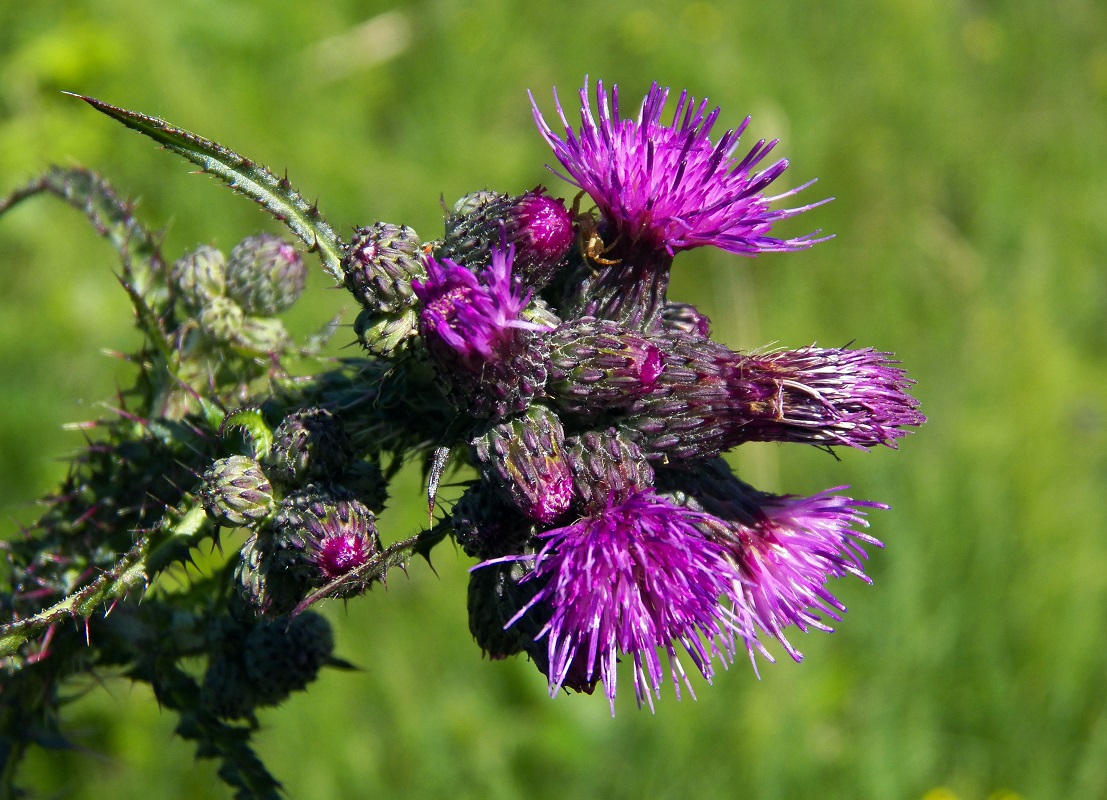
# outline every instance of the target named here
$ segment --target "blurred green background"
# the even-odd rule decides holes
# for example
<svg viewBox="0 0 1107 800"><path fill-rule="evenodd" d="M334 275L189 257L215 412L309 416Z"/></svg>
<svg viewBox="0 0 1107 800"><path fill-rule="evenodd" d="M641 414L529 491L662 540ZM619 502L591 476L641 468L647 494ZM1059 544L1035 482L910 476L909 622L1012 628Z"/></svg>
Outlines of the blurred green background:
<svg viewBox="0 0 1107 800"><path fill-rule="evenodd" d="M570 107L585 74L619 84L628 110L654 79L722 105L724 127L754 115L748 138L781 137L788 186L818 176L803 198L837 200L798 219L787 234L818 227L838 237L805 253L744 259L698 250L677 259L672 297L702 305L720 338L736 348L850 343L895 351L910 371L929 423L894 452L842 453L840 461L799 446L745 446L732 456L743 477L764 489L805 494L849 483L855 496L890 503L871 529L887 546L871 555L872 586L845 580L834 587L851 609L837 633L794 636L806 662L762 664L760 681L743 661L679 704L668 691L652 716L623 688L614 720L602 696L546 696L543 677L526 661L484 662L467 631L464 603L467 560L447 545L437 553L437 577L421 562L364 598L324 609L338 627L339 652L364 670L327 674L280 710L264 712L257 747L294 797L918 798L948 800L1107 797L1107 324L1107 6L1096 0L812 3L667 2L547 3L441 0L402 4L348 0L0 1L0 194L55 163L88 165L140 200L143 219L164 229L168 256L205 241L227 248L270 223L254 206L60 91L68 89L173 120L288 174L342 232L377 219L410 224L428 240L441 232L440 202L482 187L517 193L543 181L563 197L573 191L542 168L550 158L530 119L527 88L548 113L555 84ZM0 218L0 502L8 534L36 513L31 500L56 484L65 469L58 459L81 443L61 423L93 417L127 374L100 351L136 346L125 297L113 278L113 253L69 207L43 197ZM79 749L32 755L23 780L44 797L228 797L209 762L198 762L146 690L112 679L75 685L65 724ZM309 292L288 322L305 333L353 302L316 270ZM386 518L385 537L400 538L420 525L419 487L409 475Z"/></svg>

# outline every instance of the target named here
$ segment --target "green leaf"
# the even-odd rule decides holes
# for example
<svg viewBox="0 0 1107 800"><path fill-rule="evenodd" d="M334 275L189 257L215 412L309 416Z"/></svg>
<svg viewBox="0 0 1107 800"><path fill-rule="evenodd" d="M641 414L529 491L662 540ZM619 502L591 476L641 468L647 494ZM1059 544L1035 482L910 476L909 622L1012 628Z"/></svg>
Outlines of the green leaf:
<svg viewBox="0 0 1107 800"><path fill-rule="evenodd" d="M203 137L175 127L160 119L120 108L90 97L67 92L128 127L151 138L197 165L204 171L219 177L235 191L252 199L283 223L313 251L318 253L324 267L336 281L342 281L341 256L341 243L333 229L323 218L315 205L311 205L292 187L287 178L278 178L267 168Z"/></svg>

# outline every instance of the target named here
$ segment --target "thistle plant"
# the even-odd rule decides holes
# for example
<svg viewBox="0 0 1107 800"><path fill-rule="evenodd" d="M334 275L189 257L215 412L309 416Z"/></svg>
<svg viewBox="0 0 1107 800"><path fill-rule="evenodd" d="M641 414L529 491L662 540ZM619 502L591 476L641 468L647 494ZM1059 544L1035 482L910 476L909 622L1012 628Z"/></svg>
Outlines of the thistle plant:
<svg viewBox="0 0 1107 800"><path fill-rule="evenodd" d="M849 497L841 486L810 497L768 494L741 481L721 455L750 441L796 442L827 449L889 447L924 420L908 391L912 383L889 352L815 346L739 353L712 339L707 316L668 295L669 273L681 251L710 246L743 256L804 250L830 237L773 235L773 225L826 203L785 204L811 184L772 192L789 162L766 163L775 140L737 154L746 122L715 137L719 111L683 92L668 113L669 91L654 84L634 115L622 116L617 90L580 91L580 124L571 123L556 95L549 120L532 97L534 118L574 196L568 203L543 186L515 196L483 190L460 198L446 214L442 232L427 240L405 225L372 221L345 239L281 177L233 151L160 120L84 97L87 103L222 179L284 224L300 246L268 234L251 235L226 254L205 243L170 260L127 203L100 177L83 169L56 168L0 201L0 213L37 194L57 196L76 207L120 252L120 278L142 337L134 385L119 394L116 415L99 420L41 518L4 547L11 573L4 591L2 730L6 785L27 746L58 739L61 686L75 674L112 668L151 686L162 707L179 715L178 733L220 764L220 776L243 797L276 797L279 785L249 748L257 711L309 686L323 667L344 668L326 620L310 608L321 600L361 596L398 567L451 539L473 560L468 597L470 628L479 648L494 660L522 653L547 677L550 693L602 690L614 712L619 662L625 662L637 702L653 707L665 683L692 694L687 664L709 681L742 652L772 662L771 639L798 661L793 631L828 630L846 609L831 591L829 579L850 575L866 580L867 513L883 504ZM278 318L303 292L306 261L315 260L361 307L352 328L365 354L336 360L318 356L334 322L306 342L295 342ZM376 519L386 501L425 504L431 514L423 531L391 543ZM215 544L226 552L225 562L176 590L156 578ZM408 461L423 466L426 496L403 499L389 496L391 480ZM436 497L446 471L466 485L451 508ZM289 361L307 362L293 378Z"/></svg>

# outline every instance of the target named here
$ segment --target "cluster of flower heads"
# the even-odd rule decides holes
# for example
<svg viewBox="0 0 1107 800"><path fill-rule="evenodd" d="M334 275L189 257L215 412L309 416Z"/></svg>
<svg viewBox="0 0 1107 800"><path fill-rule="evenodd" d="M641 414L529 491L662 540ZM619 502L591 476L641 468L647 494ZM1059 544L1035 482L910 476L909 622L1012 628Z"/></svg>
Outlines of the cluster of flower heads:
<svg viewBox="0 0 1107 800"><path fill-rule="evenodd" d="M663 116L669 91L654 84L634 117L621 116L617 92L596 84L596 108L581 90L581 126L576 130L557 102L558 124L551 125L534 105L535 120L569 181L582 192L570 207L541 188L513 197L485 191L465 196L448 213L443 238L423 243L411 228L382 223L356 231L343 260L347 286L363 307L355 328L365 348L388 361L429 363L452 409L453 421L439 440L479 472L443 522L463 551L481 561L471 572L469 607L472 633L492 659L526 651L548 678L552 694L562 687L591 693L599 681L613 704L618 660L632 663L636 698L651 705L667 678L690 689L682 658L708 679L741 649L769 656L762 641L775 638L799 660L787 628L827 630L845 609L827 587L828 579L849 574L864 578L862 544L880 544L864 533L866 509L884 507L828 491L813 497L777 496L756 490L736 478L720 454L747 441L772 441L866 448L895 441L925 420L907 391L911 382L889 354L870 349L818 348L739 353L711 339L708 319L691 306L668 300L667 285L675 254L708 245L745 256L804 249L821 240L816 234L789 239L772 237L772 224L817 206L772 207L804 187L768 194L788 162L761 165L777 142L759 142L742 158L734 154L745 126L711 137L719 111L682 93L668 122ZM579 200L586 194L597 211L581 213Z"/></svg>

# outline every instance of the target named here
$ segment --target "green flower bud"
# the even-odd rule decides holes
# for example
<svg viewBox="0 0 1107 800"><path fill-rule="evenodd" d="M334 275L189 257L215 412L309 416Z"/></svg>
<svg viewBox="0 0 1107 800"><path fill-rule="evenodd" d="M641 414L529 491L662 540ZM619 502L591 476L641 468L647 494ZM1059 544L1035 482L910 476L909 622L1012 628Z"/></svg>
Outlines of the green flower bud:
<svg viewBox="0 0 1107 800"><path fill-rule="evenodd" d="M335 481L342 477L352 458L352 443L341 419L328 410L321 408L307 408L288 414L274 432L274 442L266 462L269 475L287 486L299 486L315 481Z"/></svg>
<svg viewBox="0 0 1107 800"><path fill-rule="evenodd" d="M227 268L227 280L226 291L229 297L237 301L249 315L272 316L290 307L302 294L306 277L306 270L299 252L290 244L275 235L263 233L244 240L233 249Z"/></svg>
<svg viewBox="0 0 1107 800"><path fill-rule="evenodd" d="M187 309L195 313L200 311L214 298L224 294L226 283L226 259L221 251L209 245L201 245L174 262L170 269L170 279L177 297Z"/></svg>
<svg viewBox="0 0 1107 800"><path fill-rule="evenodd" d="M201 499L208 514L220 524L230 527L240 527L247 526L269 515L274 506L271 484L255 459L244 456L232 456L217 461L204 473Z"/></svg>
<svg viewBox="0 0 1107 800"><path fill-rule="evenodd" d="M360 343L372 354L383 356L396 355L409 344L417 341L418 325L418 315L413 308L407 308L402 311L390 314L381 314L364 309L359 314L354 323L354 330Z"/></svg>
<svg viewBox="0 0 1107 800"><path fill-rule="evenodd" d="M388 315L415 305L415 299L411 286L412 279L427 277L422 261L422 247L416 232L409 227L377 222L369 228L359 228L346 249L342 263L346 287L366 310Z"/></svg>
<svg viewBox="0 0 1107 800"><path fill-rule="evenodd" d="M215 297L210 299L208 303L201 311L199 317L199 324L202 331L211 339L220 343L228 343L238 338L242 329L245 317L242 308L231 299L224 297Z"/></svg>

